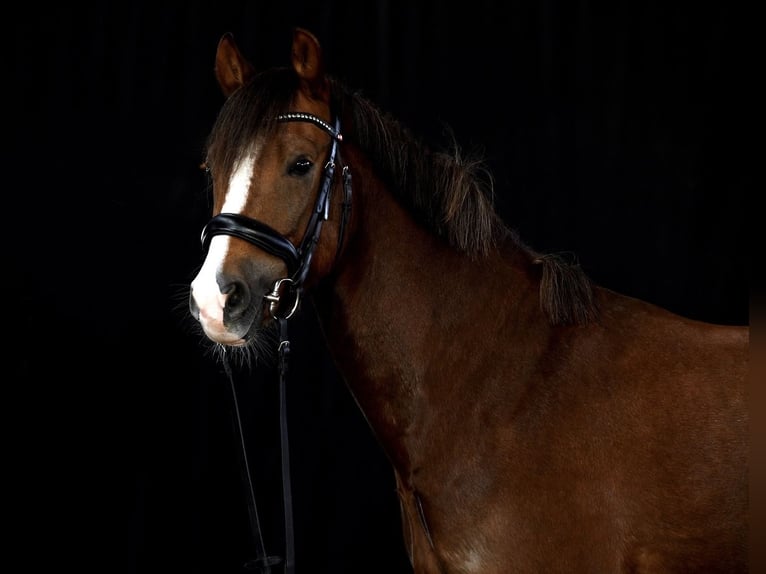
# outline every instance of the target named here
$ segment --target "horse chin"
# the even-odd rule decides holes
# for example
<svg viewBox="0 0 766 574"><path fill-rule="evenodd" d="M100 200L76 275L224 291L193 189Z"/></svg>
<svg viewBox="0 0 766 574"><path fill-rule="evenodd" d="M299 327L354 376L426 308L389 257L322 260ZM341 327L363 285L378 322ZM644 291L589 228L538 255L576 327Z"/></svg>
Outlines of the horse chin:
<svg viewBox="0 0 766 574"><path fill-rule="evenodd" d="M217 343L221 345L242 349L257 356L261 356L265 354L269 355L269 348L275 343L276 331L276 324L267 313L254 312L251 321L238 321L237 325L228 329L226 335L218 340L212 339Z"/></svg>
<svg viewBox="0 0 766 574"><path fill-rule="evenodd" d="M205 336L215 344L227 347L242 347L254 344L260 333L263 329L262 325L264 318L257 308L252 307L247 311L240 315L236 319L200 321Z"/></svg>
<svg viewBox="0 0 766 574"><path fill-rule="evenodd" d="M202 328L207 338L214 343L229 347L240 347L246 345L249 336L249 332L243 335L239 335L236 333L228 330L218 331Z"/></svg>
<svg viewBox="0 0 766 574"><path fill-rule="evenodd" d="M269 319L252 322L246 332L240 336L229 332L224 336L219 335L215 338L206 333L208 339L214 343L210 350L217 357L240 367L251 367L260 363L269 365L274 364L276 355L277 331L275 322Z"/></svg>

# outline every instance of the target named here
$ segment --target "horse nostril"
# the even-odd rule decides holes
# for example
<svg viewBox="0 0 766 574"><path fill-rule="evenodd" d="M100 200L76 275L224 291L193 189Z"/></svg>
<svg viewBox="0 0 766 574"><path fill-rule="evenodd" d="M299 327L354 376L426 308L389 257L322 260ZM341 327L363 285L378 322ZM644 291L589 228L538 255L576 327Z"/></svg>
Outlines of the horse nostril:
<svg viewBox="0 0 766 574"><path fill-rule="evenodd" d="M226 295L225 309L224 312L226 316L233 318L242 315L248 308L250 300L249 290L244 282L238 281L233 281L221 287L221 293Z"/></svg>

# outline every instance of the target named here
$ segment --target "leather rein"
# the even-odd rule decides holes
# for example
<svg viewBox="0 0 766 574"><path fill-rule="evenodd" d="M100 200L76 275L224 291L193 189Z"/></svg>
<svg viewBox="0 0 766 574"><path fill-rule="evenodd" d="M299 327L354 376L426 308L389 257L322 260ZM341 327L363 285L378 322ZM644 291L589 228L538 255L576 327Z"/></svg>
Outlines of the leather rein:
<svg viewBox="0 0 766 574"><path fill-rule="evenodd" d="M233 376L227 361L224 346L223 362L231 387L243 468L243 478L246 482L251 528L255 542L257 558L244 564L246 569L253 571L257 569L263 574L271 574L271 567L284 563L284 574L293 574L295 569L293 519L289 463L289 446L286 416L286 379L290 346L287 334L287 322L295 313L299 306L304 282L308 274L312 258L319 240L323 224L329 217L331 192L336 165L340 163L339 143L343 140L338 117L333 126L313 114L301 112L291 112L276 116L279 123L298 121L312 123L329 134L332 140L329 156L323 170L321 185L314 208L300 244L296 246L287 238L263 222L237 213L222 213L213 217L203 229L201 236L202 248L206 252L214 236L224 234L240 238L283 260L287 266L288 276L276 281L271 291L264 298L269 305L269 313L278 325L279 386L281 463L285 536L285 557L271 556L265 552L243 433ZM347 166L342 167L343 196L336 260L340 254L350 214L352 193L351 174ZM293 298L286 311L281 309L282 298L288 292Z"/></svg>

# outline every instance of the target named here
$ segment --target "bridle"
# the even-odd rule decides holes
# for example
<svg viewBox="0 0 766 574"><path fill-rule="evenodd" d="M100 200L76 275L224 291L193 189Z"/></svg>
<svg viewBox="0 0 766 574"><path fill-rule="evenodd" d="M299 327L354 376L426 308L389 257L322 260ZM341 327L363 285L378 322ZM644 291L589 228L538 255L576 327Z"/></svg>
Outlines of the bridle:
<svg viewBox="0 0 766 574"><path fill-rule="evenodd" d="M284 563L284 574L293 574L295 568L288 438L286 418L286 385L287 363L290 347L287 331L287 322L298 309L303 288L324 222L329 218L331 193L336 165L340 163L339 143L344 140L340 130L340 119L336 117L334 127L315 115L302 112L290 112L277 116L277 122L306 122L314 124L331 136L331 149L323 170L321 185L315 205L300 244L296 246L287 238L263 222L237 213L221 213L213 217L202 230L201 238L203 249L206 253L213 236L225 234L240 238L283 260L287 268L288 276L277 280L272 289L264 298L269 303L269 313L278 325L280 428L285 540L285 557L270 556L265 552L245 445L233 377L224 352L224 368L229 378L234 402L234 407L248 497L251 525L256 547L257 558L246 563L245 568L252 571L259 569L264 574L269 574L272 566ZM342 167L343 196L335 260L340 256L350 215L352 194L351 175L348 165ZM280 309L284 292L289 292L294 298L285 313Z"/></svg>
<svg viewBox="0 0 766 574"><path fill-rule="evenodd" d="M297 308L303 284L308 273L313 255L318 243L323 224L329 218L331 190L336 166L340 158L338 145L343 139L340 129L340 120L336 117L335 128L315 115L302 112L291 112L277 116L277 121L281 123L298 121L312 123L328 133L331 137L332 141L328 159L324 167L321 185L314 208L300 244L296 246L287 238L263 222L237 213L221 213L212 218L202 231L201 239L203 250L207 250L213 236L224 234L231 235L244 240L283 260L287 267L288 277L278 280L270 294L266 297L270 304L270 311L273 317L278 309L281 296L281 289L284 285L296 296L290 311L283 318L290 318ZM342 168L343 188L344 193L336 254L336 259L340 254L350 213L352 189L351 184L351 175L347 165Z"/></svg>

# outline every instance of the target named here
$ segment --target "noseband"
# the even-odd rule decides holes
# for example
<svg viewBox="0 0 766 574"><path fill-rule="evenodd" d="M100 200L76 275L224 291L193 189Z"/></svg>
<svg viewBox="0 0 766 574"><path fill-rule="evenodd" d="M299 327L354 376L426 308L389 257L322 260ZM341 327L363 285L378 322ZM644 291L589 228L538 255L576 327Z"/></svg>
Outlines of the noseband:
<svg viewBox="0 0 766 574"><path fill-rule="evenodd" d="M316 115L300 112L292 112L277 116L277 121L281 123L298 121L312 123L326 132L332 137L332 143L328 159L324 167L321 185L313 211L300 245L296 247L289 239L261 221L237 213L221 213L212 218L203 229L201 236L203 250L207 251L213 236L224 234L240 238L283 260L287 267L288 277L276 281L272 292L265 297L270 303L270 311L273 317L278 311L282 286L287 286L295 297L292 307L283 318L290 318L298 307L301 288L308 274L312 258L318 243L323 223L329 218L331 190L336 166L340 158L337 144L344 139L340 131L340 121L337 117L334 128ZM336 256L336 260L340 253L351 208L351 176L348 166L344 166L342 172L344 193Z"/></svg>

